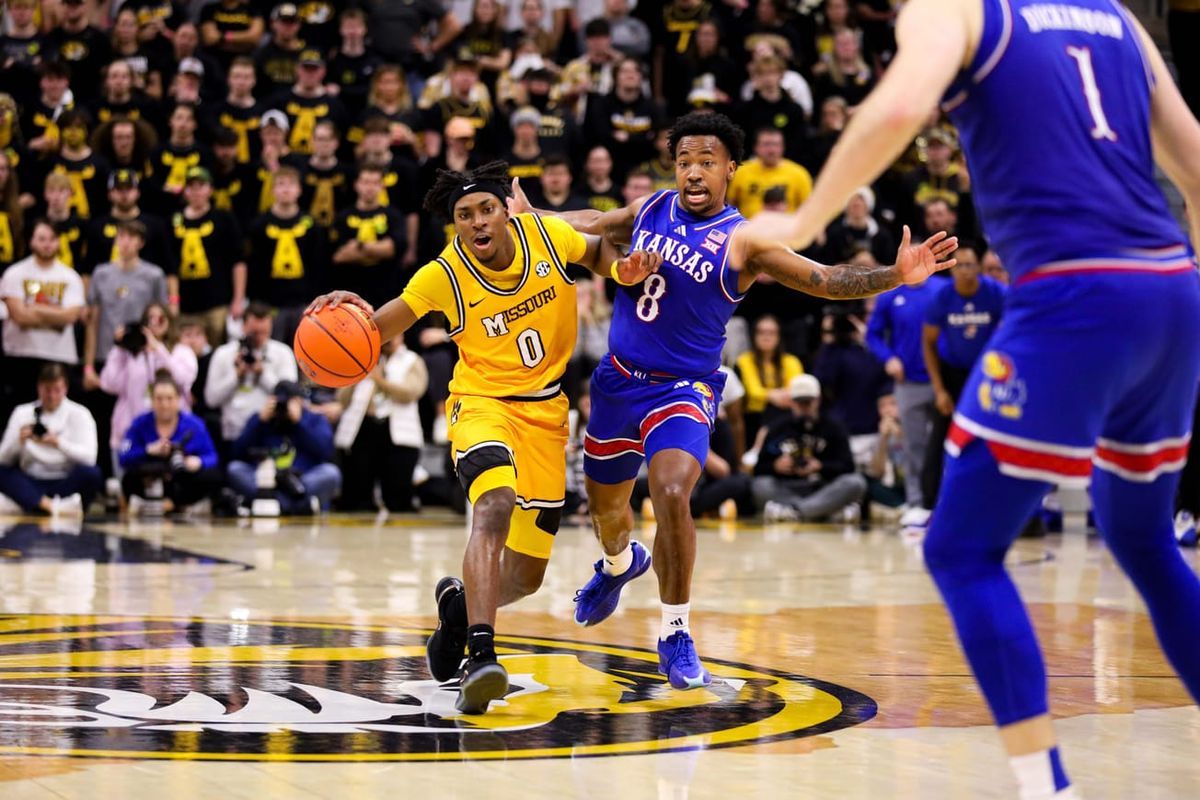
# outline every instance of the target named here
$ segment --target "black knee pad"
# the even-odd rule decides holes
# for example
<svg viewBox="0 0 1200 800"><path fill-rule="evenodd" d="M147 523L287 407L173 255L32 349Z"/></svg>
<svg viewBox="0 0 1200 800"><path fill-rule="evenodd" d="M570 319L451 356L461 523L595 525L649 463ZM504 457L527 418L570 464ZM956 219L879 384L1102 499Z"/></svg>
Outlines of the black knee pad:
<svg viewBox="0 0 1200 800"><path fill-rule="evenodd" d="M536 517L535 522L536 526L541 530L552 535L556 535L561 523L562 513L562 507L557 508L548 508L540 509Z"/></svg>
<svg viewBox="0 0 1200 800"><path fill-rule="evenodd" d="M515 466L511 452L506 446L497 442L489 442L477 445L458 455L456 460L455 467L461 485L465 493L470 497L470 487L477 478L489 469L504 466Z"/></svg>

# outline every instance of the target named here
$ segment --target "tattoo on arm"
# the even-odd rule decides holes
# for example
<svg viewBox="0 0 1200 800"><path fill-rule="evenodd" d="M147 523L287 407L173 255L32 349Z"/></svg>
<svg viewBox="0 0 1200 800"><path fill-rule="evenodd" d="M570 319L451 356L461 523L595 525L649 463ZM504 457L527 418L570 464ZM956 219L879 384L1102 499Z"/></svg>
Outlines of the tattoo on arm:
<svg viewBox="0 0 1200 800"><path fill-rule="evenodd" d="M845 264L813 270L809 278L809 291L820 296L839 299L850 299L866 297L894 288L901 282L893 265L884 265L864 266Z"/></svg>

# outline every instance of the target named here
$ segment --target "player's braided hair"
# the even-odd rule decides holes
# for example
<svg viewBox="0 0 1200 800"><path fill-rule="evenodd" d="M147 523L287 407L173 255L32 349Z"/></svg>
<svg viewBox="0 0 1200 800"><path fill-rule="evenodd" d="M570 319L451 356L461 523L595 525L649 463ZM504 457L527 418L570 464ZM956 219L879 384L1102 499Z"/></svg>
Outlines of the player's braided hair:
<svg viewBox="0 0 1200 800"><path fill-rule="evenodd" d="M508 193L507 187L509 183L509 165L505 161L497 160L465 172L438 169L434 183L424 198L423 207L427 212L440 216L446 213L446 207L451 195L458 187L472 183L493 183L505 187L506 197Z"/></svg>
<svg viewBox="0 0 1200 800"><path fill-rule="evenodd" d="M740 163L744 160L745 132L729 118L721 113L695 111L678 118L669 133L669 143L670 153L674 158L679 141L686 136L714 136L719 139L729 152L731 160Z"/></svg>

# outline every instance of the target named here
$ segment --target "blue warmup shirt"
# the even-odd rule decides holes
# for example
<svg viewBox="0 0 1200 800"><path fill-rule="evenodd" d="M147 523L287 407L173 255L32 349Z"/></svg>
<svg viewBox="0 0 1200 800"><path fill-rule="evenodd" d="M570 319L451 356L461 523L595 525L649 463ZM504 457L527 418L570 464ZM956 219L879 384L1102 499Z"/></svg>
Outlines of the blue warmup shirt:
<svg viewBox="0 0 1200 800"><path fill-rule="evenodd" d="M177 426L169 440L176 444L181 444L184 454L200 456L204 469L217 468L218 459L215 447L203 422L198 416L185 412L181 412ZM146 452L146 447L158 441L160 437L157 431L153 412L146 412L135 418L125 436L119 456L120 467L127 469L143 462L150 458Z"/></svg>
<svg viewBox="0 0 1200 800"><path fill-rule="evenodd" d="M989 278L981 276L978 291L971 297L962 296L951 281L937 292L928 308L926 323L939 328L938 355L943 363L959 369L969 369L979 357L1001 319L1005 293L1004 286Z"/></svg>
<svg viewBox="0 0 1200 800"><path fill-rule="evenodd" d="M934 277L919 287L903 286L879 296L875 309L869 318L866 338L868 347L881 362L885 363L894 356L899 357L904 367L906 382L927 383L929 378L924 362L922 340L924 324L929 306L945 279Z"/></svg>

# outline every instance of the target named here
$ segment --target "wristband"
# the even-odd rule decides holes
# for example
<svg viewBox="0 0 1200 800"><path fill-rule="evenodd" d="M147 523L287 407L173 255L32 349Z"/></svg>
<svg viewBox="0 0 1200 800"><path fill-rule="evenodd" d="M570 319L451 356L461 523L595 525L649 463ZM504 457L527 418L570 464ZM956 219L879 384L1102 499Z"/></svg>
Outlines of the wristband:
<svg viewBox="0 0 1200 800"><path fill-rule="evenodd" d="M624 281L619 277L618 268L619 259L614 259L610 269L610 274L613 280L622 286L628 286L635 285L635 281L634 283Z"/></svg>

